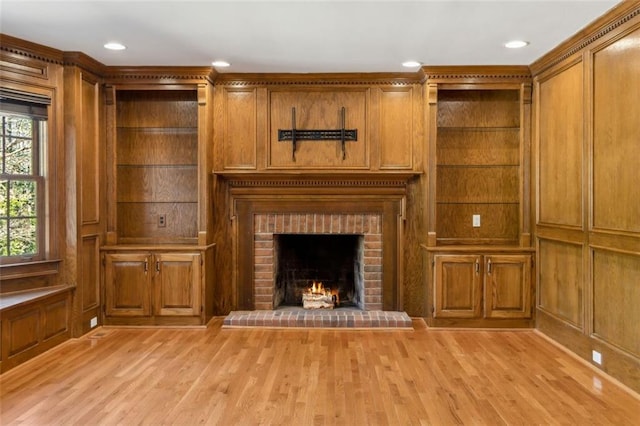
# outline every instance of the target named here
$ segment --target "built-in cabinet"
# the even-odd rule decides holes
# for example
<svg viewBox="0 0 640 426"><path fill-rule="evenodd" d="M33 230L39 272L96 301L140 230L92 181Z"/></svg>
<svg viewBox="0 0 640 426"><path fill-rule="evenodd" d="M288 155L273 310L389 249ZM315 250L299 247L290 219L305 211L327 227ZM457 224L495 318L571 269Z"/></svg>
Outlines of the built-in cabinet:
<svg viewBox="0 0 640 426"><path fill-rule="evenodd" d="M203 302L204 298L203 291L206 287L203 281L204 259L206 253L159 251L122 251L109 251L104 254L105 308L107 323L117 324L125 322L148 324L161 324L171 322L173 317L183 317L182 322L189 322L188 316L196 324L201 322L204 309ZM132 246L131 250L138 250Z"/></svg>
<svg viewBox="0 0 640 426"><path fill-rule="evenodd" d="M531 79L527 67L425 67L427 100L428 158L428 179L427 242L424 246L424 265L429 314L427 320L430 325L452 325L494 327L532 326L531 317L533 252L530 231L530 125Z"/></svg>
<svg viewBox="0 0 640 426"><path fill-rule="evenodd" d="M532 255L528 254L439 254L433 255L434 269L434 318L460 318L479 319L483 318L500 319L512 318L527 319L532 317L531 293L531 281Z"/></svg>
<svg viewBox="0 0 640 426"><path fill-rule="evenodd" d="M200 75L194 70L172 70L171 78L145 70L138 81L131 83L128 79L137 74L136 70L128 70L118 78L118 70L114 70L113 82L106 87L107 145L109 188L107 243L102 249L105 324L170 324L181 325L204 324L213 314L213 244L209 231L211 224L210 187L207 175L211 167L211 106L212 90L205 72Z"/></svg>

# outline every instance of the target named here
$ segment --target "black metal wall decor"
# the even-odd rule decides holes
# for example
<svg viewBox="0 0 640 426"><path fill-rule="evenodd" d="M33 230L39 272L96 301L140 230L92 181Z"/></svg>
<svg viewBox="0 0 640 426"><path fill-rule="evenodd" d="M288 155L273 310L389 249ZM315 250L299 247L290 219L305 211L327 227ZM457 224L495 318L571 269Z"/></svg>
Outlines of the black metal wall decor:
<svg viewBox="0 0 640 426"><path fill-rule="evenodd" d="M292 160L296 160L295 153L296 155L297 141L301 140L310 141L314 141L337 140L341 141L342 155L343 161L346 157L346 151L345 142L350 141L357 141L357 129L345 129L345 106L341 110L341 129L318 130L296 129L296 109L292 106L292 129L278 129L278 141L292 141Z"/></svg>

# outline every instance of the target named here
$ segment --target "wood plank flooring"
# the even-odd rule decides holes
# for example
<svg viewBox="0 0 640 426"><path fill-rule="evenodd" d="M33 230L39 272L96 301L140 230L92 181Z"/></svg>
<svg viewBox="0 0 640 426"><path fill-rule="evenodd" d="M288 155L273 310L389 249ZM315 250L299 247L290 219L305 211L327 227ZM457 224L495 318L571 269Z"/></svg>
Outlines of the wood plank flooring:
<svg viewBox="0 0 640 426"><path fill-rule="evenodd" d="M205 329L155 329L101 328L79 339L72 340L0 376L0 424L22 424L126 424L315 425L334 424L355 425L548 424L637 424L640 419L640 400L532 331L480 331L427 329L421 320L414 320L415 331L363 331L315 329L221 329L222 318L217 318Z"/></svg>

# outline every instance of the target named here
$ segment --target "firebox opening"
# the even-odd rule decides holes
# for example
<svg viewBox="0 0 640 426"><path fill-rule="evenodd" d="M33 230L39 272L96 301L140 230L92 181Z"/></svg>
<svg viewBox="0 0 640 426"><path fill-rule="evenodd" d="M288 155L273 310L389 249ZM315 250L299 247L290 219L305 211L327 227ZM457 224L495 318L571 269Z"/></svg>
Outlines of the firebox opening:
<svg viewBox="0 0 640 426"><path fill-rule="evenodd" d="M337 295L338 306L356 308L364 310L364 273L363 269L364 255L364 235L342 234L278 234L274 236L275 266L274 309L280 306L302 306L302 294L307 291L314 283L322 283L325 288L329 289Z"/></svg>

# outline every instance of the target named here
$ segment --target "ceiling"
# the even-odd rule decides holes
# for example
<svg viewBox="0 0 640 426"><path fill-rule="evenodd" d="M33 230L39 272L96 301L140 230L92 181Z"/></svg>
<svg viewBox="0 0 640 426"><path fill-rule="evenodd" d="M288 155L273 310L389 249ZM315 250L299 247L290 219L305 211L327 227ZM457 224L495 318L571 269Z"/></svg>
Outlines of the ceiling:
<svg viewBox="0 0 640 426"><path fill-rule="evenodd" d="M232 63L231 67L217 70L223 72L386 72L412 71L401 66L402 61L415 60L427 65L528 65L618 3L610 0L534 1L529 0L491 1L424 0L420 1L321 1L317 0L259 1L229 0L171 1L89 0L62 1L0 0L0 29L2 33L65 51L80 51L107 65L167 65L210 66L213 60L223 59ZM512 39L522 39L531 43L520 50L506 49L502 44ZM104 43L116 40L128 46L125 51L109 51L103 48Z"/></svg>

